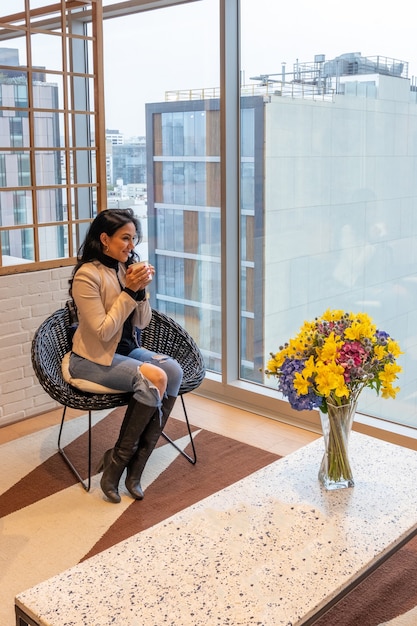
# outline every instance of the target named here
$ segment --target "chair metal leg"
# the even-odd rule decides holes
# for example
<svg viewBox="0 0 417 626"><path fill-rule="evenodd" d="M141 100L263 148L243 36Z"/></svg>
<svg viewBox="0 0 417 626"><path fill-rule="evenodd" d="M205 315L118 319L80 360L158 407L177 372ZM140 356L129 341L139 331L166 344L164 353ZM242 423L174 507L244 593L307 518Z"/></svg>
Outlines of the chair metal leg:
<svg viewBox="0 0 417 626"><path fill-rule="evenodd" d="M91 486L91 475L92 453L92 419L91 410L88 411L88 473L87 478L85 481L79 472L69 458L67 454L61 446L61 439L67 406L64 406L58 438L58 450L71 470L75 475L85 490L88 492Z"/></svg>
<svg viewBox="0 0 417 626"><path fill-rule="evenodd" d="M182 456L184 456L192 465L196 464L197 460L196 452L193 438L184 400L183 395L180 395L181 399L187 427L192 448L193 454L192 456L189 455L176 444L169 436L162 432L162 436L178 450Z"/></svg>

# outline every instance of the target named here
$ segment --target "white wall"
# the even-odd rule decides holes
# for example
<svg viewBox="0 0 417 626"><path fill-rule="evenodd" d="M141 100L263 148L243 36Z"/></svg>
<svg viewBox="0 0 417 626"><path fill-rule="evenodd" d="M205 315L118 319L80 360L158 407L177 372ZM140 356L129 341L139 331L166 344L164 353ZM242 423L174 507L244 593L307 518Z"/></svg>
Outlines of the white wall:
<svg viewBox="0 0 417 626"><path fill-rule="evenodd" d="M35 331L43 320L50 314L64 305L68 297L68 281L72 270L71 266L55 269L4 276L0 278L0 427L23 419L41 414L58 406L43 390L36 378L31 365L31 342Z"/></svg>

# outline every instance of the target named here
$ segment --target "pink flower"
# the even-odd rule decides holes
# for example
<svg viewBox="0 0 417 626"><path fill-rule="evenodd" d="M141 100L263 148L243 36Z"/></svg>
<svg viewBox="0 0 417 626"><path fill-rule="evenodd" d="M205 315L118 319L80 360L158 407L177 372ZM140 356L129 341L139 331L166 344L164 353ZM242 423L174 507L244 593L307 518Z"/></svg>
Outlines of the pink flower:
<svg viewBox="0 0 417 626"><path fill-rule="evenodd" d="M366 360L367 356L367 352L364 348L361 343L357 341L346 343L345 342L340 349L336 360L338 364L342 365L345 371L344 376L346 382L351 382L351 377L362 365Z"/></svg>

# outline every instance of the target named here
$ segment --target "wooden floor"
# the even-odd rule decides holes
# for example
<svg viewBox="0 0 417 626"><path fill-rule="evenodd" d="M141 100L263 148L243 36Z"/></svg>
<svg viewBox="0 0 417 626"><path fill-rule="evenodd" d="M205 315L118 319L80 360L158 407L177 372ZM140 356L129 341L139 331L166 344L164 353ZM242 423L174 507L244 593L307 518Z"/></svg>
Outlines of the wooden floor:
<svg viewBox="0 0 417 626"><path fill-rule="evenodd" d="M248 412L189 393L185 398L189 419L192 424L275 453L284 456L318 438L317 434ZM0 428L0 444L7 442L59 423L63 409L58 409L33 418L27 419L18 423ZM179 419L183 419L181 402L177 401L172 414ZM67 413L68 417L78 417L82 412L68 409Z"/></svg>

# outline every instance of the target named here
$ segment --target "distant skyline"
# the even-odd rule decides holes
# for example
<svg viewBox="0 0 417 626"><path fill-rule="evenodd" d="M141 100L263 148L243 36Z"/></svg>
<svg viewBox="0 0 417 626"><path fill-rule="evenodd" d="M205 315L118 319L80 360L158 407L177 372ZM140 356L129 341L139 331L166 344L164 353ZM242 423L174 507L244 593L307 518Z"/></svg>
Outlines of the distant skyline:
<svg viewBox="0 0 417 626"><path fill-rule="evenodd" d="M202 0L197 2L106 21L104 25L105 57L106 127L119 129L126 137L145 134L144 106L146 102L159 102L164 100L166 91L219 87L218 0ZM312 62L316 54L325 54L327 61L345 53L359 52L364 56L386 56L409 63L409 78L417 75L417 54L413 21L408 0L400 0L394 5L374 0L351 0L348 5L337 7L329 0L319 0L313 4L305 0L284 5L264 0L242 0L242 43L241 66L247 84L251 76L269 73L280 74L283 61L290 72L295 62Z"/></svg>

